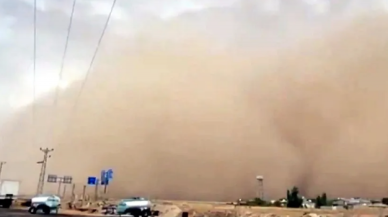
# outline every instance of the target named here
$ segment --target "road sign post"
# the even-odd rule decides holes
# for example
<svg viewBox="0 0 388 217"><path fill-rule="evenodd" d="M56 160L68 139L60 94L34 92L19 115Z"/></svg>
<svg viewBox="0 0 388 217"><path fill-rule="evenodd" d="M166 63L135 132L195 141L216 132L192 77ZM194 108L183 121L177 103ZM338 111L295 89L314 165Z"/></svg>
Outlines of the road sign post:
<svg viewBox="0 0 388 217"><path fill-rule="evenodd" d="M104 187L104 194L108 193L107 192L107 188L109 184L110 180L114 179L113 178L113 170L111 169L107 169L109 170L102 170L101 173L101 185L105 186Z"/></svg>
<svg viewBox="0 0 388 217"><path fill-rule="evenodd" d="M95 186L95 199L97 202L98 199L98 195L99 197L98 192L99 181L97 178Z"/></svg>
<svg viewBox="0 0 388 217"><path fill-rule="evenodd" d="M75 201L76 197L75 196L75 185L73 182L71 192L71 201Z"/></svg>
<svg viewBox="0 0 388 217"><path fill-rule="evenodd" d="M98 200L98 192L99 180L95 177L88 177L87 184L90 185L94 185L95 187L95 200Z"/></svg>
<svg viewBox="0 0 388 217"><path fill-rule="evenodd" d="M107 192L107 186L108 186L110 181L113 177L113 170L111 169L107 169L109 170L102 170L100 175L100 179L99 179L96 177L92 176L88 177L87 182L88 185L94 185L95 187L95 200L98 200L98 191L99 185L103 185L104 187L104 194L108 193Z"/></svg>
<svg viewBox="0 0 388 217"><path fill-rule="evenodd" d="M82 199L82 203L83 205L85 201L86 191L86 185L83 186Z"/></svg>
<svg viewBox="0 0 388 217"><path fill-rule="evenodd" d="M68 185L64 185L62 196L64 199L66 195L66 186Z"/></svg>
<svg viewBox="0 0 388 217"><path fill-rule="evenodd" d="M72 184L72 176L66 176L60 177L56 175L50 174L49 174L47 178L47 182L50 183L58 183L57 195L60 196L61 196L61 188L62 184Z"/></svg>
<svg viewBox="0 0 388 217"><path fill-rule="evenodd" d="M58 184L57 195L60 196L61 185L63 182L63 178L62 177L58 177Z"/></svg>

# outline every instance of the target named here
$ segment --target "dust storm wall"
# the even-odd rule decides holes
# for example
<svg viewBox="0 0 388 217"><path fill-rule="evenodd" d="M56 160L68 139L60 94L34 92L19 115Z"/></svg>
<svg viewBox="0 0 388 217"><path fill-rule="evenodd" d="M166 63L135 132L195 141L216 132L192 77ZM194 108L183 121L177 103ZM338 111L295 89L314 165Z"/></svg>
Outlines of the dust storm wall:
<svg viewBox="0 0 388 217"><path fill-rule="evenodd" d="M387 162L388 138L385 130L388 124L387 72L388 20L386 15L357 19L319 37L309 38L288 49L272 52L253 46L247 51L230 45L227 50L214 51L214 41L198 36L177 42L154 42L151 47L145 36L134 48L124 40L115 42L120 46L104 47L111 50L96 67L86 86L74 116L68 117L80 84L75 84L61 95L61 100L56 111L49 106L37 105L39 121L32 126L30 108L21 111L13 117L3 131L4 142L8 145L1 149L2 156L13 160L3 175L23 180L24 191L35 191L38 167L34 162L42 156L37 147L48 146L56 149L50 161L49 172L73 175L77 183L83 183L90 174L98 174L101 168L114 168L115 176L109 191L112 196L142 195L159 198L184 199L213 199L221 200L253 196L255 192L255 176L259 174L265 177L266 194L271 197L283 196L286 188L297 184L305 194L311 195L325 191L331 195L352 196L380 196L387 190L388 176L379 168Z"/></svg>

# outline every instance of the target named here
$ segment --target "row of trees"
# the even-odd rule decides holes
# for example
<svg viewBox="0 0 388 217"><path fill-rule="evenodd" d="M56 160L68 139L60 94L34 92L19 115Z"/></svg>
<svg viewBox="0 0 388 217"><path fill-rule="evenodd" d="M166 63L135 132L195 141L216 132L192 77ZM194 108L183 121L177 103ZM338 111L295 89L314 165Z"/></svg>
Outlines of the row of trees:
<svg viewBox="0 0 388 217"><path fill-rule="evenodd" d="M299 208L303 207L303 203L304 201L297 187L293 187L292 189L288 190L287 191L286 200L286 204L283 204L281 200L275 201L275 203L271 203L267 201L265 201L259 198L255 198L254 200L248 201L246 205L255 206L276 206L280 207L281 206L285 206L291 208ZM328 200L327 195L326 193L321 193L323 194L319 195L314 199L312 199L312 202L314 202L316 208L319 208L323 206L327 206L331 205L331 201Z"/></svg>
<svg viewBox="0 0 388 217"><path fill-rule="evenodd" d="M293 187L291 190L287 190L287 207L292 208L299 208L303 206L303 198L299 195L299 191L297 187ZM314 199L311 201L315 203L315 207L317 208L321 208L322 206L326 206L331 205L331 202L328 201L327 194L325 193L321 193L323 194L319 195Z"/></svg>

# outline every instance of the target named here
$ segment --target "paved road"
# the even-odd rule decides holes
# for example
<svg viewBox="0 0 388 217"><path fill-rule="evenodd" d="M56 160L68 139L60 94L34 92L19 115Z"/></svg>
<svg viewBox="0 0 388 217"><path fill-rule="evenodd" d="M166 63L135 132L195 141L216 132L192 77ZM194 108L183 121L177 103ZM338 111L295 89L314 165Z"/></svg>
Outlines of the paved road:
<svg viewBox="0 0 388 217"><path fill-rule="evenodd" d="M0 216L3 217L36 217L45 216L47 217L47 215L39 214L31 214L29 213L25 210L12 209L8 209L0 208ZM66 217L85 217L85 215L79 215L63 214L59 214L57 215L53 215L51 216ZM97 216L101 217L101 215L87 215L87 217L97 217Z"/></svg>

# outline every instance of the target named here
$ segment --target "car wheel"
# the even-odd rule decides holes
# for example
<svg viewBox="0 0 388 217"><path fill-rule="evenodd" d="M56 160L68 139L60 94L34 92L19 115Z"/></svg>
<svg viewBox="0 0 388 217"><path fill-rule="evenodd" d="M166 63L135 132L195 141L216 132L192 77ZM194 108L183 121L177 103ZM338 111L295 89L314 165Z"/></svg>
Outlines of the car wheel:
<svg viewBox="0 0 388 217"><path fill-rule="evenodd" d="M126 210L124 214L127 214L128 216L128 214L133 216L134 217L140 217L141 215L141 214L140 210L134 209L129 209L127 210Z"/></svg>
<svg viewBox="0 0 388 217"><path fill-rule="evenodd" d="M38 209L34 207L30 207L28 211L28 212L32 214L36 214L37 210Z"/></svg>
<svg viewBox="0 0 388 217"><path fill-rule="evenodd" d="M43 207L42 208L43 213L47 215L50 214L51 211L49 207L45 206Z"/></svg>
<svg viewBox="0 0 388 217"><path fill-rule="evenodd" d="M151 216L151 211L149 210L144 210L142 214L142 216L146 217Z"/></svg>

